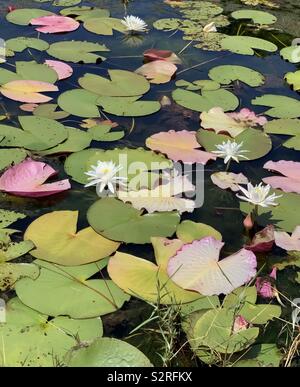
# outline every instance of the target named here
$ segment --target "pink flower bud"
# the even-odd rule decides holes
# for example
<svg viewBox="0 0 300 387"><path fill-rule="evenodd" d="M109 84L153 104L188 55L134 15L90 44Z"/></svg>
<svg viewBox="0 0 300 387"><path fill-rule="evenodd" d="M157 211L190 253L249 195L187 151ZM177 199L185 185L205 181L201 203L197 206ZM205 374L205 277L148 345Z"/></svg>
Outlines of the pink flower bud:
<svg viewBox="0 0 300 387"><path fill-rule="evenodd" d="M257 290L257 294L262 297L267 299L274 298L276 294L276 290L275 289L272 285L271 281L267 278L261 277L257 277L255 285Z"/></svg>
<svg viewBox="0 0 300 387"><path fill-rule="evenodd" d="M275 280L277 279L277 268L275 267L273 267L271 273L269 274L269 278L270 277Z"/></svg>
<svg viewBox="0 0 300 387"><path fill-rule="evenodd" d="M17 9L17 7L12 5L11 5L7 7L7 12L9 13Z"/></svg>
<svg viewBox="0 0 300 387"><path fill-rule="evenodd" d="M252 218L251 213L247 215L243 222L244 226L247 230L251 230L253 228L254 224Z"/></svg>

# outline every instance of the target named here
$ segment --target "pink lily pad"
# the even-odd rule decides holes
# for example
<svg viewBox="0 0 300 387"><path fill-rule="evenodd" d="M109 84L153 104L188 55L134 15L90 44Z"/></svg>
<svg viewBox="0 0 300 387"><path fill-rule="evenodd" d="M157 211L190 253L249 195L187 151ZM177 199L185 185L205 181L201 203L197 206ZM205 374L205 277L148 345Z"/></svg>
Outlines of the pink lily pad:
<svg viewBox="0 0 300 387"><path fill-rule="evenodd" d="M144 52L144 58L149 61L153 61L162 60L176 64L181 64L181 60L180 59L176 54L171 51L167 50L149 49Z"/></svg>
<svg viewBox="0 0 300 387"><path fill-rule="evenodd" d="M57 33L68 32L73 31L79 28L80 24L79 22L69 17L62 16L56 15L52 15L48 16L44 16L36 18L30 20L30 24L36 26L42 26L37 28L36 27L36 31L44 33Z"/></svg>
<svg viewBox="0 0 300 387"><path fill-rule="evenodd" d="M51 195L62 192L71 188L69 180L67 179L52 183L43 184L48 178L57 174L57 172L50 166L42 162L35 161L31 159L27 159L20 163L11 167L3 173L3 174L0 178L0 190L17 196L30 197L42 197Z"/></svg>
<svg viewBox="0 0 300 387"><path fill-rule="evenodd" d="M275 238L274 235L274 226L272 225L268 225L267 227L255 234L251 242L251 244L243 246L248 250L250 250L256 253L267 252L271 251L274 243Z"/></svg>
<svg viewBox="0 0 300 387"><path fill-rule="evenodd" d="M236 121L242 123L243 123L250 127L254 127L258 125L262 126L266 124L268 122L266 118L266 117L257 115L252 111L246 108L242 108L239 112L228 113L228 115Z"/></svg>
<svg viewBox="0 0 300 387"><path fill-rule="evenodd" d="M216 155L205 151L199 150L201 146L196 139L196 132L183 130L178 132L171 130L167 132L161 132L153 135L146 140L146 146L152 150L159 151L167 156L174 161L181 161L188 164L196 163L200 163L204 165L210 160L216 160Z"/></svg>
<svg viewBox="0 0 300 387"><path fill-rule="evenodd" d="M206 237L185 245L169 260L167 270L169 277L179 286L188 290L193 290L208 296L212 295L227 294L251 280L256 274L256 268L257 264L256 257L252 251L244 249L219 261L220 252L224 244L212 237Z"/></svg>
<svg viewBox="0 0 300 387"><path fill-rule="evenodd" d="M69 65L63 62L54 60L46 60L44 63L48 66L55 70L58 75L58 79L61 80L71 77L73 73L73 68Z"/></svg>
<svg viewBox="0 0 300 387"><path fill-rule="evenodd" d="M58 87L52 84L45 82L29 80L16 80L7 83L1 86L0 90L1 94L8 98L19 102L30 103L44 103L49 102L52 98L44 95L39 92L45 92L58 91Z"/></svg>
<svg viewBox="0 0 300 387"><path fill-rule="evenodd" d="M274 188L279 188L285 192L289 192L300 193L300 162L299 162L281 160L277 162L269 161L264 165L264 168L269 170L276 171L286 176L276 176L264 178L263 181L267 184L271 185Z"/></svg>
<svg viewBox="0 0 300 387"><path fill-rule="evenodd" d="M217 133L227 133L234 138L238 136L246 130L250 128L255 128L256 126L266 124L267 120L262 116L256 116L254 112L253 112L248 109L243 109L239 112L231 113L225 113L221 107L213 107L207 112L202 112L200 116L201 124L201 128L213 130Z"/></svg>
<svg viewBox="0 0 300 387"><path fill-rule="evenodd" d="M177 66L170 62L163 60L157 60L145 64L137 69L135 72L143 76L147 79L152 83L156 84L160 84L169 82L174 74L175 74L177 70Z"/></svg>
<svg viewBox="0 0 300 387"><path fill-rule="evenodd" d="M274 232L275 240L275 244L283 249L287 251L300 251L300 226L297 226L291 235L285 232L276 231Z"/></svg>
<svg viewBox="0 0 300 387"><path fill-rule="evenodd" d="M22 111L29 112L33 112L39 105L40 104L30 103L26 103L19 106L19 107Z"/></svg>

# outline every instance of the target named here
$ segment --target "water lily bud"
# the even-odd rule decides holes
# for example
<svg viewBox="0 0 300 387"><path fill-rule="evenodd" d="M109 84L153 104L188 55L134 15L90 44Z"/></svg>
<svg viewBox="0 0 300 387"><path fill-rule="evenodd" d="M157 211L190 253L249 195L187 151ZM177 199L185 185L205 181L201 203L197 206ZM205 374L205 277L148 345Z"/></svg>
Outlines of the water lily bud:
<svg viewBox="0 0 300 387"><path fill-rule="evenodd" d="M275 267L273 267L271 273L268 275L275 280L278 278L276 278L277 276L277 268Z"/></svg>
<svg viewBox="0 0 300 387"><path fill-rule="evenodd" d="M9 13L17 9L17 7L12 5L9 5L7 8L7 12Z"/></svg>
<svg viewBox="0 0 300 387"><path fill-rule="evenodd" d="M255 284L257 290L257 294L263 298L270 299L275 297L276 293L276 291L271 282L268 278L258 277Z"/></svg>
<svg viewBox="0 0 300 387"><path fill-rule="evenodd" d="M253 220L252 219L251 213L247 215L243 222L244 226L247 230L251 230L253 228L254 224Z"/></svg>
<svg viewBox="0 0 300 387"><path fill-rule="evenodd" d="M160 103L162 107L166 106L170 106L172 103L169 97L164 95L161 99L160 102Z"/></svg>

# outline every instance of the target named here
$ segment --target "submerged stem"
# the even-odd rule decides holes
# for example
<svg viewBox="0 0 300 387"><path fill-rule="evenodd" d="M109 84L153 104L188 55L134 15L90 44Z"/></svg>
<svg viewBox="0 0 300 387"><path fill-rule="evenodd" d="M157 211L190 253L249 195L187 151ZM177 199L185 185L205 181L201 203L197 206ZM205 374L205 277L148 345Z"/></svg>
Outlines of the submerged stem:
<svg viewBox="0 0 300 387"><path fill-rule="evenodd" d="M202 62L196 65L192 66L177 73L177 75L181 74L188 71L201 66L217 60L223 58L224 56L228 56L228 54L222 54L224 55L221 55L212 59ZM231 54L229 54L229 55L233 55Z"/></svg>

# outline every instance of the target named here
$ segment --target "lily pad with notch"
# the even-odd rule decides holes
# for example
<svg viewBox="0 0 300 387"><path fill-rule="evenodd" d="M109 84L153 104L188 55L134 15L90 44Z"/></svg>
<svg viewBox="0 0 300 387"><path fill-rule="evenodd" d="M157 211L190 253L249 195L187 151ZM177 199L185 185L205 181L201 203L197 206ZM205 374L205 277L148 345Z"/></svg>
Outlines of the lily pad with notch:
<svg viewBox="0 0 300 387"><path fill-rule="evenodd" d="M97 273L100 277L100 270L108 263L104 259L98 263L93 263L85 265L69 267L62 266L38 260L33 262L38 265L40 269L40 276L35 280L28 278L24 278L16 282L15 288L17 295L24 304L44 314L55 316L63 315L78 319L91 318L111 313L119 309L131 297L126 294L116 285L111 280L101 279L88 279Z"/></svg>

